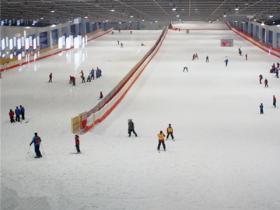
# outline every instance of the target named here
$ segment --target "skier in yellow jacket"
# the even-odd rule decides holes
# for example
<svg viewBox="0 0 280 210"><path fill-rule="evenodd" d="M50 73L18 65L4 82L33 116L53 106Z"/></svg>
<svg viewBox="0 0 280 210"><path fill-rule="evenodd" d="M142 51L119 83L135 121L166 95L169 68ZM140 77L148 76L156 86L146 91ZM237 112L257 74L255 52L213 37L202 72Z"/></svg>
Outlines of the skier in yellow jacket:
<svg viewBox="0 0 280 210"><path fill-rule="evenodd" d="M163 145L164 151L166 151L166 147L164 142L165 138L165 133L164 135L163 131L160 131L159 135L158 133L158 139L159 143L158 141L158 147L157 148L159 152L160 150L161 143Z"/></svg>
<svg viewBox="0 0 280 210"><path fill-rule="evenodd" d="M166 139L170 138L168 137L171 136L172 140L174 140L173 131L173 127L172 129L171 125L170 123L167 129L167 138Z"/></svg>

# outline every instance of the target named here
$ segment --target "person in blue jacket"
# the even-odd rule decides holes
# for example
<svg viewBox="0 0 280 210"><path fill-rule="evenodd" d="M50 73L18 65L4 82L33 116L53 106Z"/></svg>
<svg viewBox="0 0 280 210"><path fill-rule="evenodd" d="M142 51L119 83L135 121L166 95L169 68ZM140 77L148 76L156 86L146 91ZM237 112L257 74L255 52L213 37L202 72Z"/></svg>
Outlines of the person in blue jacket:
<svg viewBox="0 0 280 210"><path fill-rule="evenodd" d="M20 113L22 117L22 120L25 120L25 109L21 104L20 107Z"/></svg>
<svg viewBox="0 0 280 210"><path fill-rule="evenodd" d="M41 152L40 151L41 138L39 137L37 133L35 133L33 138L30 144L30 147L33 143L34 144L35 154L36 154L35 158L41 158L42 156Z"/></svg>
<svg viewBox="0 0 280 210"><path fill-rule="evenodd" d="M262 102L259 107L260 109L260 114L264 114L264 107Z"/></svg>
<svg viewBox="0 0 280 210"><path fill-rule="evenodd" d="M19 108L18 109L18 105L15 110L16 117L16 121L20 122L20 116L21 112Z"/></svg>

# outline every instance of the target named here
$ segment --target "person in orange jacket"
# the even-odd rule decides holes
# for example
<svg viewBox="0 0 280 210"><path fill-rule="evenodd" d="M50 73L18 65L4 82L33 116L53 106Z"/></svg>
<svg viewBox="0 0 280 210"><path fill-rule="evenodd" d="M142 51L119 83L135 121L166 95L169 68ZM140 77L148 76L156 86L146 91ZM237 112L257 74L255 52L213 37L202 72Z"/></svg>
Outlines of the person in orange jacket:
<svg viewBox="0 0 280 210"><path fill-rule="evenodd" d="M75 144L77 152L78 153L80 153L80 144L79 135L75 135Z"/></svg>
<svg viewBox="0 0 280 210"><path fill-rule="evenodd" d="M158 147L157 148L159 152L160 150L161 143L163 145L164 151L166 151L166 147L164 142L165 138L165 133L164 135L163 131L160 131L159 135L158 133Z"/></svg>
<svg viewBox="0 0 280 210"><path fill-rule="evenodd" d="M172 129L171 125L170 123L167 129L167 138L166 139L170 138L168 137L171 136L172 140L174 140L173 131L173 127Z"/></svg>

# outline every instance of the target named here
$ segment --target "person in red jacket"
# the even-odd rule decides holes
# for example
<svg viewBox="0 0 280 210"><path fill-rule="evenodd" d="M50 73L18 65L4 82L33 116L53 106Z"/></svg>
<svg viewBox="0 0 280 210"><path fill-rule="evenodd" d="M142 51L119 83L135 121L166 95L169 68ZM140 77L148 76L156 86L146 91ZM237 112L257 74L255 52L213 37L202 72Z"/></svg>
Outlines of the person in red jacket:
<svg viewBox="0 0 280 210"><path fill-rule="evenodd" d="M14 112L11 108L9 112L10 122L13 123L15 122L14 117Z"/></svg>
<svg viewBox="0 0 280 210"><path fill-rule="evenodd" d="M80 153L80 144L79 135L75 135L75 144L77 152L78 153Z"/></svg>

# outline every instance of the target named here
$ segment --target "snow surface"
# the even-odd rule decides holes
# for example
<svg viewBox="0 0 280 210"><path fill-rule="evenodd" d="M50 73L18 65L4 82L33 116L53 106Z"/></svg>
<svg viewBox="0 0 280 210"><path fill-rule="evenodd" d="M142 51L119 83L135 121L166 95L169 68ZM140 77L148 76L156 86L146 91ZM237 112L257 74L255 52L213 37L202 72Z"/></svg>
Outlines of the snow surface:
<svg viewBox="0 0 280 210"><path fill-rule="evenodd" d="M273 93L280 101L280 80L268 73L271 64L280 60L269 55L237 36L231 31L212 30L208 31L175 32L169 31L160 50L124 99L105 121L90 132L81 136L81 155L74 154L74 137L70 132L70 118L96 104L100 88L106 94L144 54L158 37L161 31L136 31L130 36L128 31L105 36L91 43L84 50L68 52L3 74L1 95L2 159L1 175L2 209L27 210L90 210L94 209L107 210L131 209L136 210L218 210L280 210L280 141L279 132L280 110L272 108L272 97ZM88 69L99 65L105 76L89 84L79 84L74 88L68 85L68 77L81 69ZM167 151L157 152L157 133L167 128L168 123L173 124L175 141L166 141ZM22 103L26 108L28 123L19 123L11 125L8 120L8 110ZM29 143L35 131L42 137L43 159L32 159L33 147L28 154ZM130 117L134 120L138 137L127 138L127 121ZM220 38L234 38L234 48L220 48ZM270 87L266 88L258 84L258 76L261 72L268 79ZM237 54L239 46L248 55L249 61ZM48 74L52 71L54 75L54 84L47 84ZM260 101L264 103L265 115L260 115L258 108ZM122 50L116 44L117 39L124 40L125 46ZM197 52L200 60L191 61L192 55ZM225 69L224 60L227 55L229 59L229 66ZM186 64L189 69L188 73L181 72ZM205 63L206 54L210 59L210 63ZM147 46L140 47L142 40ZM75 67L75 61L81 63Z"/></svg>

